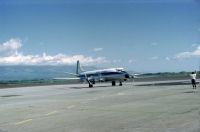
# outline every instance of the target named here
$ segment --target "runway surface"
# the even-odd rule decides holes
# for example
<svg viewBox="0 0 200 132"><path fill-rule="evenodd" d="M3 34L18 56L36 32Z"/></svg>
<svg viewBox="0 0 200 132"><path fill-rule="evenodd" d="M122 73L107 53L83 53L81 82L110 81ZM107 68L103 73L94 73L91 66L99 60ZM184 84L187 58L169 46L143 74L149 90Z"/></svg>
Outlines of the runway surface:
<svg viewBox="0 0 200 132"><path fill-rule="evenodd" d="M88 88L87 84L66 85L46 86L26 87L20 88L0 89L0 132L200 132L200 86L195 90L192 89L190 85L152 85L142 85L142 83L128 83L120 87L120 86L111 87L110 84L98 84L93 88Z"/></svg>

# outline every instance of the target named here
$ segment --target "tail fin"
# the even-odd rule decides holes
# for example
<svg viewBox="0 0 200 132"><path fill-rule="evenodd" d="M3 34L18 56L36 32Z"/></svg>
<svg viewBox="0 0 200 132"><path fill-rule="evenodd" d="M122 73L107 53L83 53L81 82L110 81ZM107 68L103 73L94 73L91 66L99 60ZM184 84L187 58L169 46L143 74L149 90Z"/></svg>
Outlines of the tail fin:
<svg viewBox="0 0 200 132"><path fill-rule="evenodd" d="M81 66L79 60L77 61L76 74L79 74L80 72L84 72L84 71Z"/></svg>

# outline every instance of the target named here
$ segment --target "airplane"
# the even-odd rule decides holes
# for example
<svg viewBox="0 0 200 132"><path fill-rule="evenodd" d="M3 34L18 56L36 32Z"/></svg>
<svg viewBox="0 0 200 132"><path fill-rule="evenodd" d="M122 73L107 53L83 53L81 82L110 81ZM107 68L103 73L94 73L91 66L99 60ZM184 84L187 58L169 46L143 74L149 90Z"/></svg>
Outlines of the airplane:
<svg viewBox="0 0 200 132"><path fill-rule="evenodd" d="M124 68L114 68L104 69L88 71L83 70L80 64L79 59L77 62L76 69L76 73L66 73L75 76L75 78L53 78L56 80L77 80L79 82L86 82L88 83L90 88L97 82L111 82L112 86L115 86L117 81L119 82L119 86L122 86L122 82L126 81L134 77L124 70Z"/></svg>

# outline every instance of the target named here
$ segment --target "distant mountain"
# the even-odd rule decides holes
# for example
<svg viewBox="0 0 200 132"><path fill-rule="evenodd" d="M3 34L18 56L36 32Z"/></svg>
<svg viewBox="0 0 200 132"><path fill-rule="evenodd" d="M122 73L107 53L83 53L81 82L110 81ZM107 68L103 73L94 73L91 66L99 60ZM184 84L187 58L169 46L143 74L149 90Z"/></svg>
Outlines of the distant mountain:
<svg viewBox="0 0 200 132"><path fill-rule="evenodd" d="M63 65L61 66L0 66L0 81L20 80L26 80L43 79L51 79L57 77L69 77L70 75L65 72L74 73L76 72L76 66L71 66ZM86 70L93 70L97 68L93 67L84 67L86 66L82 67Z"/></svg>

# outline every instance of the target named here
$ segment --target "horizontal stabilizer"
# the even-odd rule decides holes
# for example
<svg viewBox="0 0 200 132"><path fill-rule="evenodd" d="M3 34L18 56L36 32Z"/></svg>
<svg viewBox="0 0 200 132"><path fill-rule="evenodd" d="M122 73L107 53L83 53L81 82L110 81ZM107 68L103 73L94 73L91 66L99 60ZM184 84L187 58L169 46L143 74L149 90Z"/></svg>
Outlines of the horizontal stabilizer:
<svg viewBox="0 0 200 132"><path fill-rule="evenodd" d="M80 78L52 78L55 80L80 80Z"/></svg>
<svg viewBox="0 0 200 132"><path fill-rule="evenodd" d="M78 74L65 72L67 74L74 76L80 76Z"/></svg>

